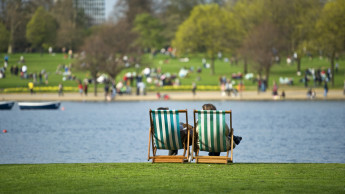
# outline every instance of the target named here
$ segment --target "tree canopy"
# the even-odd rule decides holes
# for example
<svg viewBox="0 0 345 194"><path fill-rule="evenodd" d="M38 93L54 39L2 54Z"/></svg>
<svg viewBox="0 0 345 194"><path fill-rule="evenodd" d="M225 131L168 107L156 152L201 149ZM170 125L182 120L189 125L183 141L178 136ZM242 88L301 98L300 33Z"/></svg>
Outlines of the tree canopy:
<svg viewBox="0 0 345 194"><path fill-rule="evenodd" d="M5 50L7 47L9 41L8 40L9 33L6 28L5 25L3 25L0 21L0 52Z"/></svg>
<svg viewBox="0 0 345 194"><path fill-rule="evenodd" d="M57 24L55 20L43 7L39 7L27 25L27 27L26 36L29 42L32 43L33 47L46 47L54 45L55 41L56 35Z"/></svg>
<svg viewBox="0 0 345 194"><path fill-rule="evenodd" d="M154 49L158 49L162 48L165 41L162 35L163 26L162 25L158 19L154 17L147 13L143 13L145 14L140 14L135 18L133 31L134 30L136 33L140 34L139 35L136 41L138 45L139 45L143 48Z"/></svg>
<svg viewBox="0 0 345 194"><path fill-rule="evenodd" d="M324 51L328 53L331 59L331 68L334 73L334 60L336 52L340 52L345 50L345 22L344 18L345 12L345 2L342 0L336 0L326 4L323 9L320 16L319 20L317 21L316 28L317 33L316 39L318 43L319 48L323 49ZM332 84L334 84L334 76L332 76Z"/></svg>
<svg viewBox="0 0 345 194"><path fill-rule="evenodd" d="M250 57L254 62L253 69L255 69L259 75L265 74L268 83L270 70L273 65L273 61L275 54L273 52L281 47L281 43L278 37L279 32L276 26L272 22L266 21L257 25L246 38L243 44L242 53Z"/></svg>
<svg viewBox="0 0 345 194"><path fill-rule="evenodd" d="M190 17L181 24L176 34L176 36L173 42L173 46L176 47L179 53L182 54L189 52L197 52L206 53L207 55L212 61L211 65L212 69L212 74L214 74L215 69L214 65L214 61L218 52L226 52L233 48L237 43L238 30L237 23L234 19L233 15L229 12L222 8L217 4L211 4L207 5L200 5L195 7L191 13Z"/></svg>

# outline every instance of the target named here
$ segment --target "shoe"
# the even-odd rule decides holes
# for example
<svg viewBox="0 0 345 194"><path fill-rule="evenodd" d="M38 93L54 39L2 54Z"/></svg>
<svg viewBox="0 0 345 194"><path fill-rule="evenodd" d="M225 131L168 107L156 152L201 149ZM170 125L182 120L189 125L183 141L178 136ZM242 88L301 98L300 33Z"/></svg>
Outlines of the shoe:
<svg viewBox="0 0 345 194"><path fill-rule="evenodd" d="M173 156L178 154L178 150L169 150L169 154L170 156L173 155Z"/></svg>
<svg viewBox="0 0 345 194"><path fill-rule="evenodd" d="M236 145L239 145L242 139L242 137L238 136L234 136L233 138Z"/></svg>

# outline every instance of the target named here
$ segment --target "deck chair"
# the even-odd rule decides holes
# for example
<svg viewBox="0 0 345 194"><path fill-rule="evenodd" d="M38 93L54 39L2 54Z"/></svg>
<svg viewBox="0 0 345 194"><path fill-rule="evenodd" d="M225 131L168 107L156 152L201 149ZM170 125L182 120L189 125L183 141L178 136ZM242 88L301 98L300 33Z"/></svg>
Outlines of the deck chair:
<svg viewBox="0 0 345 194"><path fill-rule="evenodd" d="M230 129L232 129L232 111L210 110L194 110L194 126L199 126L199 133L197 136L196 129L198 127L194 127L193 133L194 135L192 143L192 150L195 151L195 155L193 158L193 151L191 157L196 160L196 163L221 163L228 164L229 162L233 163L233 137L232 130L230 130L231 143L230 144L230 149L231 150L227 149L226 140L228 138L225 134L226 126L226 115L230 115ZM199 156L199 151L216 152L227 152L225 156ZM231 155L229 158L229 151L231 151Z"/></svg>
<svg viewBox="0 0 345 194"><path fill-rule="evenodd" d="M150 110L150 125L149 134L148 157L148 161L152 158L152 163L159 162L183 163L188 161L189 155L189 140L190 134L189 129L187 135L187 146L181 140L179 122L179 116L181 113L186 115L186 123L188 127L188 123L187 110ZM171 156L165 155L157 155L157 149L174 150L184 149L183 155L175 155ZM152 157L150 154L150 148L152 145Z"/></svg>

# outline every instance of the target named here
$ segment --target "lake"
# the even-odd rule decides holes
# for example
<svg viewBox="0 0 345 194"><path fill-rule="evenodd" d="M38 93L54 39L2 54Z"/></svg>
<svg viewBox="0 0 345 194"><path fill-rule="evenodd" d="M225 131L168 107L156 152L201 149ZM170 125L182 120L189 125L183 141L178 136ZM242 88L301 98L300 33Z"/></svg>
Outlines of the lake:
<svg viewBox="0 0 345 194"><path fill-rule="evenodd" d="M188 122L193 125L193 109L200 109L205 101L138 101L134 102L62 102L61 106L65 110L33 110L21 111L16 104L11 111L0 111L0 164L45 163L100 163L123 162L147 162L147 157L149 130L149 109L155 109L162 106L172 109L188 109ZM345 163L345 103L341 101L240 101L215 101L206 103L212 103L220 110L233 110L233 126L235 135L242 136L243 140L234 151L234 163ZM167 150L158 152L166 154ZM5 128L8 133L2 133Z"/></svg>

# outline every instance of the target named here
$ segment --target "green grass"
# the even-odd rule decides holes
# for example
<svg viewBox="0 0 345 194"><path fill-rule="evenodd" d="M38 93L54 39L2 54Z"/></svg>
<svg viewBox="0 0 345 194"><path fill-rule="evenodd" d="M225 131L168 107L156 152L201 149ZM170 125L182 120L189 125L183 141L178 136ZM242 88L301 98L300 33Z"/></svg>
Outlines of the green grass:
<svg viewBox="0 0 345 194"><path fill-rule="evenodd" d="M20 68L22 64L19 63L20 56L24 56L25 64L28 68L28 72L29 74L33 73L37 73L37 81L38 79L38 73L44 69L48 74L48 79L49 81L47 86L45 83L39 84L40 83L35 84L35 87L42 87L53 86L57 87L59 83L63 83L65 87L66 86L72 86L76 87L77 85L76 81L71 81L73 80L63 82L61 74L56 74L56 71L59 64L64 65L62 64L68 65L74 62L70 59L65 59L62 54L57 54L54 56L46 54L42 55L38 54L29 54L25 53L21 54L15 54L9 55L9 65L6 71L6 79L0 79L0 88L28 88L28 82L33 80L31 79L21 79L20 76L11 75L10 71L10 67L16 65ZM79 71L72 72L78 77L84 77L88 73ZM1 63L3 63L3 59L4 55L2 53L1 58ZM44 76L43 81L44 83Z"/></svg>
<svg viewBox="0 0 345 194"><path fill-rule="evenodd" d="M140 163L118 163L100 164L96 163L94 164L50 164L0 165L0 183L1 181L0 193L228 193L232 192L249 193L279 193L283 192L290 193L345 193L345 164L236 164L229 165L209 164L162 164Z"/></svg>
<svg viewBox="0 0 345 194"><path fill-rule="evenodd" d="M228 78L230 78L232 73L244 72L244 65L242 60L239 61L237 65L232 65L228 62L224 62L223 60L215 60L215 75L211 75L211 69L202 69L201 75L195 72L190 74L187 79L180 79L182 84L191 85L193 81L196 81L198 76L202 79L196 83L199 85L219 85L219 77L224 75ZM202 57L198 56L191 56L189 62L185 63L181 62L177 59L171 59L166 56L159 55L153 59L153 64L157 67L161 67L163 73L164 72L177 73L181 67L188 67L186 68L194 67L195 71L199 67L203 67L201 62ZM276 64L272 67L270 77L269 83L271 86L274 80L278 82L280 77L290 77L294 79L295 88L304 88L304 83L298 82L303 76L297 76L297 65L288 65L285 61L285 57L280 64ZM301 62L301 72L304 76L304 71L308 68L319 68L327 70L330 66L330 61L325 58L321 59L315 58L311 60L307 58L303 58ZM343 88L344 84L345 76L345 60L341 59L338 61L339 65L339 69L337 73L335 73L335 88ZM247 89L256 90L256 85L250 80L245 80L244 78L244 83ZM248 73L254 73L255 78L256 76L255 71L251 68L251 64L249 63L248 68L249 66ZM170 63L165 63L163 62L168 59ZM309 85L313 85L312 81L309 81ZM209 59L207 62L210 63Z"/></svg>
<svg viewBox="0 0 345 194"><path fill-rule="evenodd" d="M194 67L195 71L189 74L187 78L180 78L180 82L184 87L177 90L189 90L193 82L196 82L200 91L203 87L201 86L217 86L215 87L203 88L206 90L218 90L219 77L224 75L230 79L232 73L243 72L243 61L240 60L237 65L231 65L221 60L215 60L215 75L211 75L211 70L202 68L202 73L198 74L196 71L198 67L202 67L201 61L202 57L201 55L196 55L190 56L190 62L180 62L178 58L171 58L168 56L158 54L153 59L148 55L144 55L144 60L139 70L132 68L127 68L117 77L117 81L120 81L126 72L139 72L144 68L148 66L161 68L162 72L168 72L172 74L178 74L179 70L183 67L189 68ZM45 87L50 86L55 88L45 89L41 90L48 92L56 92L58 84L62 82L67 90L69 86L71 91L77 91L77 81L62 81L62 75L55 73L58 65L63 64L67 65L73 63L73 60L64 58L63 54L57 54L53 56L46 54L42 56L38 53L25 53L23 54L15 54L9 55L10 57L9 67L18 63L20 56L24 55L29 74L30 73L37 72L37 73L44 69L49 73L49 84L36 84L35 87L37 92L38 87ZM279 81L279 77L290 77L294 79L295 86L285 86L281 85L280 88L304 89L304 84L298 81L303 77L296 74L296 65L287 65L284 57L280 65L274 65L271 71L269 84L272 85L273 80ZM30 80L21 79L21 78L10 74L10 70L8 67L6 77L5 79L0 79L0 89L11 88L17 88L18 90L13 90L9 92L18 92L22 91L27 92L27 85ZM301 64L302 75L306 68L321 68L326 69L330 66L330 62L326 59L315 58L311 60L303 57ZM345 73L345 59L343 57L338 61L340 69L335 75L335 84L333 88L330 83L329 85L330 89L335 88L340 89L344 87ZM79 79L83 80L84 78L89 76L88 72L75 70L77 69L72 66L72 73ZM257 86L250 80L244 80L246 90L256 90ZM148 87L152 90L170 90L173 88L157 88L152 84L148 84ZM254 73L254 71L249 63L249 72ZM103 91L103 85L99 85L98 90ZM3 60L4 54L0 54L0 59ZM89 87L92 93L93 87L94 86L90 85ZM309 85L314 84L310 80Z"/></svg>

